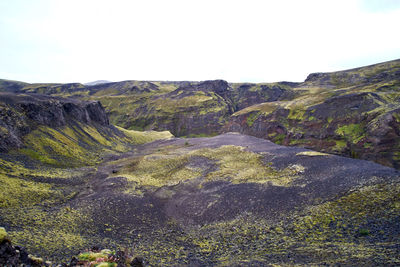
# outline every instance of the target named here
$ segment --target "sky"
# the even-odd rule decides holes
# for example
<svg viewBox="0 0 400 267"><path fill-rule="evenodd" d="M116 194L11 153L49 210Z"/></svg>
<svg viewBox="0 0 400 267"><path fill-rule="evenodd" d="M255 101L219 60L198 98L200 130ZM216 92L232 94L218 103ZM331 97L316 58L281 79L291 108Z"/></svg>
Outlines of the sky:
<svg viewBox="0 0 400 267"><path fill-rule="evenodd" d="M215 79L222 79L232 82L252 82L303 81L309 73L336 71L377 63L400 58L400 0L282 0L278 1L258 0L107 0L0 0L0 78L30 82L88 82L98 80L120 81L125 80L188 80L197 81Z"/></svg>

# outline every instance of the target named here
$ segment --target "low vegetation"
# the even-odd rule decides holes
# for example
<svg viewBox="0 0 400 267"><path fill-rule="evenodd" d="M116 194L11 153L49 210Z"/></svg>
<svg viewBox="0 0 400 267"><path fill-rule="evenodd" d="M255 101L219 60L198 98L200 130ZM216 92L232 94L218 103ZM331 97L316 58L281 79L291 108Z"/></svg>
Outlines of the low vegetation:
<svg viewBox="0 0 400 267"><path fill-rule="evenodd" d="M362 158L397 167L400 157L398 131L400 121L398 85L399 61L386 63L348 71L311 74L304 83L244 84L229 84L224 81L190 82L150 82L128 81L87 86L79 84L32 84L0 80L0 99L0 163L0 244L8 247L0 250L0 266L4 251L21 250L18 255L24 255L23 245L31 254L24 264L48 266L63 262L75 266L117 267L126 265L141 266L147 263L151 266L315 266L332 265L355 266L400 266L399 250L400 186L398 171L370 162L356 159ZM37 93L75 97L69 101L45 96L19 95L10 92ZM168 131L157 132L153 129L169 130L186 138L176 138ZM114 126L109 124L102 105L106 108ZM229 133L218 135L219 131L232 131L248 134ZM79 102L78 98L102 102ZM346 155L355 159L340 157L332 154Z"/></svg>

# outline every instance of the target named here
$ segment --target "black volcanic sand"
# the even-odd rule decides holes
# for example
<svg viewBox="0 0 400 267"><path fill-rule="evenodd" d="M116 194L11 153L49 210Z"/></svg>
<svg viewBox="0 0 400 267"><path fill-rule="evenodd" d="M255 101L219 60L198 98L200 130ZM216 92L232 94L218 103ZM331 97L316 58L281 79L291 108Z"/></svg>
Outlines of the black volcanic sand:
<svg viewBox="0 0 400 267"><path fill-rule="evenodd" d="M280 146L268 141L244 135L230 133L211 138L175 139L155 142L137 147L135 152L126 153L118 158L135 158L141 155L151 154L165 147L172 147L181 154L203 148L216 148L226 145L239 145L252 152L262 153L264 162L271 162L274 169L279 170L294 164L304 166L303 173L293 186L277 186L273 184L247 183L234 184L228 181L217 181L205 182L200 189L199 184L203 177L182 181L176 185L157 188L140 188L144 195L127 194L121 193L128 184L127 178L115 176L121 166L104 163L90 182L89 190L80 192L72 205L89 212L94 220L93 226L96 230L91 238L96 239L106 247L108 241L112 244L131 246L142 249L149 247L152 252L162 257L163 253L177 253L178 255L167 255L172 260L176 260L175 264L188 264L192 261L197 261L201 265L212 265L220 263L213 255L202 252L198 245L190 241L192 232L213 223L231 221L239 217L267 220L271 225L284 221L292 214L300 212L306 207L335 199L358 187L398 181L399 174L396 170L366 161L351 159L332 155L310 156L297 154L308 150ZM204 175L219 168L214 161L203 157L192 157L189 163L205 170ZM253 265L264 265L271 261L286 262L285 256L265 255L266 260ZM307 263L310 256L299 256L300 263ZM154 239L162 240L163 244L155 244ZM156 265L162 263L163 259L158 262L151 262ZM117 158L113 158L107 161L114 162ZM164 264L174 264L168 261Z"/></svg>
<svg viewBox="0 0 400 267"><path fill-rule="evenodd" d="M106 158L73 199L62 205L82 213L81 236L89 244L110 248L130 248L135 255L144 257L151 266L273 266L268 264L332 265L355 266L360 264L394 266L400 263L399 226L399 171L366 161L325 154L316 154L306 149L280 146L266 140L234 133L228 133L211 138L169 139L138 146L131 152ZM272 182L235 182L229 178L208 180L209 175L221 168L217 160L197 154L189 154L201 149L216 149L227 145L241 146L247 151L258 153L261 163L279 173L284 173L289 169L297 170L292 181L283 186ZM161 153L172 155L190 155L183 164L186 168L200 170L196 177L161 186L151 186L133 182L123 171L126 166L147 156L159 157ZM58 259L71 256L58 251L52 257ZM46 255L47 247L33 249L39 254ZM77 244L70 251L79 251L83 245ZM134 185L136 190L127 192Z"/></svg>

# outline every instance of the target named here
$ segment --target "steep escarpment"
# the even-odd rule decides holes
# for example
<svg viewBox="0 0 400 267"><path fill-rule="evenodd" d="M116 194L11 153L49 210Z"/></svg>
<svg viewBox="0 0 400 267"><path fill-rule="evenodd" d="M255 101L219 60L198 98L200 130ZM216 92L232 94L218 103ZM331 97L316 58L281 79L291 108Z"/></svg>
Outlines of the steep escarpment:
<svg viewBox="0 0 400 267"><path fill-rule="evenodd" d="M341 72L311 74L304 83L298 85L293 89L298 95L290 101L279 101L255 105L239 111L232 115L230 122L225 127L225 131L236 131L272 140L276 143L306 147L320 151L375 161L382 164L399 168L400 142L400 108L398 104L400 97L400 60L389 62Z"/></svg>
<svg viewBox="0 0 400 267"><path fill-rule="evenodd" d="M95 124L101 126L109 126L108 118L103 108L99 102L95 101L85 102L69 99L58 98L41 95L26 95L7 93L0 93L0 151L4 152L12 148L20 148L23 144L22 138L40 126L58 127L65 126L72 122L78 122L86 124Z"/></svg>
<svg viewBox="0 0 400 267"><path fill-rule="evenodd" d="M130 131L110 125L107 115L101 104L97 101L84 101L34 94L28 94L0 93L0 157L6 165L10 165L14 161L30 162L35 165L47 164L60 167L93 165L99 161L105 153L116 153L129 150L133 145L171 136L169 133L142 132Z"/></svg>

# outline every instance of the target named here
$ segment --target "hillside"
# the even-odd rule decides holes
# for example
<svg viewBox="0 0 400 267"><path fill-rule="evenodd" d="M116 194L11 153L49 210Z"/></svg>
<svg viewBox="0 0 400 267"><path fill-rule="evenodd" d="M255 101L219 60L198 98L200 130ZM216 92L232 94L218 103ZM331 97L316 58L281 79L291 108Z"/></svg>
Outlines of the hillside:
<svg viewBox="0 0 400 267"><path fill-rule="evenodd" d="M279 144L304 147L335 154L374 161L384 165L399 168L400 151L399 136L399 111L400 59L387 62L340 72L310 74L303 83L282 82L278 83L228 83L222 80L199 82L130 81L103 83L91 86L76 83L66 84L33 84L4 80L0 80L0 91L32 93L40 93L49 95L99 101L104 107L112 124L128 129L139 130L167 130L176 136L213 136L223 132L235 131L267 139Z"/></svg>
<svg viewBox="0 0 400 267"><path fill-rule="evenodd" d="M0 91L13 92L36 93L65 97L72 97L87 100L93 100L100 101L106 110L112 124L128 129L141 130L168 130L176 136L191 136L206 135L210 136L218 134L233 112L248 106L266 101L274 101L282 99L290 99L292 95L291 88L295 83L257 84L230 84L222 80L199 82L128 81L104 83L90 86L75 83L69 84L26 84L12 81L0 80Z"/></svg>
<svg viewBox="0 0 400 267"><path fill-rule="evenodd" d="M399 168L400 152L400 119L400 108L399 104L400 94L400 60L388 62L351 70L329 73L318 73L309 75L305 81L292 89L299 95L288 101L280 101L264 103L248 107L233 114L229 122L225 127L224 131L237 131L247 134L268 139L280 144L310 148L323 152L338 154L355 158L370 160L389 166Z"/></svg>

